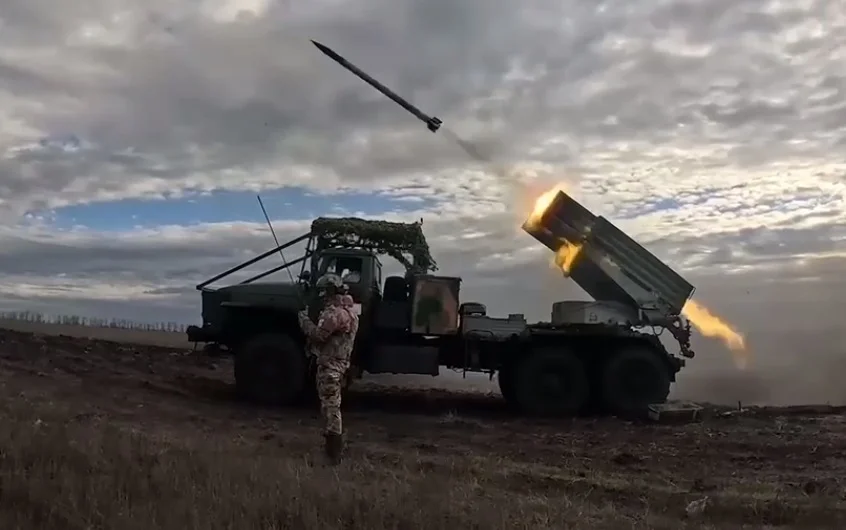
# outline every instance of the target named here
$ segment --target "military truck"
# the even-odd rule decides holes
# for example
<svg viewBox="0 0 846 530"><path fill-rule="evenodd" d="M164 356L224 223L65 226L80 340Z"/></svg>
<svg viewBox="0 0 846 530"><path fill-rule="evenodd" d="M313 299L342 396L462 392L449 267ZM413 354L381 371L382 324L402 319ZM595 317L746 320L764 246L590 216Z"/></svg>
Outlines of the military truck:
<svg viewBox="0 0 846 530"><path fill-rule="evenodd" d="M524 223L523 230L556 253L566 245L579 248L568 265L569 276L596 301L563 301L553 304L549 321L530 323L519 313L500 317L488 316L484 302L460 300L461 277L434 274L437 268L419 223L399 223L348 218L319 218L312 223L311 231L197 285L202 294L202 325L187 328L188 339L233 355L236 386L242 396L263 404L289 404L301 400L312 387L304 337L297 324L296 312L308 307L312 317L320 309L313 284L323 273L339 273L348 285L360 315L360 329L353 352L351 374L439 374L442 367L497 376L502 395L514 408L531 415L570 415L591 410L622 414L665 401L678 372L693 353L690 347L690 325L679 315L694 287L603 217L595 216L564 192L558 192L543 214ZM301 242L306 242L304 255L235 284L214 289L208 285ZM292 282L271 282L258 280L299 264L298 278ZM404 266L405 274L384 277L380 256L391 256ZM671 354L658 338L657 330L667 328L679 343L679 354Z"/></svg>

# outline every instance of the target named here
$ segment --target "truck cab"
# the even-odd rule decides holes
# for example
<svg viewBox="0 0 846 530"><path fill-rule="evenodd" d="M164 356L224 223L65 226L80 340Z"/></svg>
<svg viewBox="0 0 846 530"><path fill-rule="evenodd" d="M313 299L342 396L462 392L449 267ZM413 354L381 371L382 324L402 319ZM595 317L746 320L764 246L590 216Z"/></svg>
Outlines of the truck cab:
<svg viewBox="0 0 846 530"><path fill-rule="evenodd" d="M382 265L377 256L369 250L334 248L325 250L312 257L310 270L306 278L310 281L330 273L338 275L349 288L349 294L353 297L360 319L357 346L353 360L370 371L388 370L392 363L386 363L374 350L376 337L382 343L412 335L443 336L454 335L458 332L459 278L408 273L403 276L388 276L383 280ZM316 317L320 304L316 297L317 293L313 291L309 299L312 317Z"/></svg>
<svg viewBox="0 0 846 530"><path fill-rule="evenodd" d="M374 300L380 298L382 279L382 264L374 253L365 250L334 248L325 250L312 257L310 270L305 279L315 281L320 277L326 274L337 274L349 288L349 293L353 298L358 308L369 307Z"/></svg>

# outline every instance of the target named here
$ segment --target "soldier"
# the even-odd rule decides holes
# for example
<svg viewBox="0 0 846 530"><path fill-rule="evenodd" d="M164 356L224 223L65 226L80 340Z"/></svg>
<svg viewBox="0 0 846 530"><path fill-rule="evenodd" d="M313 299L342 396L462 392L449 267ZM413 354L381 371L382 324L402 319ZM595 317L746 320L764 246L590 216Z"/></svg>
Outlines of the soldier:
<svg viewBox="0 0 846 530"><path fill-rule="evenodd" d="M316 356L316 383L324 425L325 447L326 453L334 463L339 463L343 447L341 406L341 391L345 375L350 365L350 359L359 323L358 315L353 311L354 303L353 298L346 293L347 287L338 275L326 274L317 280L316 287L324 302L324 307L319 315L317 326L310 320L306 311L298 313L300 326L308 339L308 352Z"/></svg>

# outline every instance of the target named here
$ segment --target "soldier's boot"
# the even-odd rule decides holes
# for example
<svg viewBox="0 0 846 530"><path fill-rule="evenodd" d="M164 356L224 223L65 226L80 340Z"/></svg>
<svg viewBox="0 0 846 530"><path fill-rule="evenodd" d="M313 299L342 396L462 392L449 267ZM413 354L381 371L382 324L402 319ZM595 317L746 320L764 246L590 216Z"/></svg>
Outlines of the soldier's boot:
<svg viewBox="0 0 846 530"><path fill-rule="evenodd" d="M331 463L336 465L340 463L342 459L343 447L343 438L342 434L330 433L325 433L325 452Z"/></svg>

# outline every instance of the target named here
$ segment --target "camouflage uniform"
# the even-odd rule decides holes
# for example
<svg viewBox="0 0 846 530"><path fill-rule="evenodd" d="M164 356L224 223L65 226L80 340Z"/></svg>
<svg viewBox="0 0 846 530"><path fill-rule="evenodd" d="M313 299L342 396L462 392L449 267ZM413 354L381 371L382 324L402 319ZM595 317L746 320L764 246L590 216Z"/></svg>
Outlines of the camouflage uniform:
<svg viewBox="0 0 846 530"><path fill-rule="evenodd" d="M358 315L353 310L354 302L351 296L343 293L345 285L334 275L327 275L333 277L324 282L325 276L318 280L318 288L328 283L325 305L319 316L317 326L312 322L304 312L300 312L300 325L308 340L308 351L316 356L316 383L327 440L327 452L334 458L339 458L339 448L330 447L331 444L342 444L340 437L343 433L341 411L341 391L345 375L350 365L350 359L359 323Z"/></svg>

